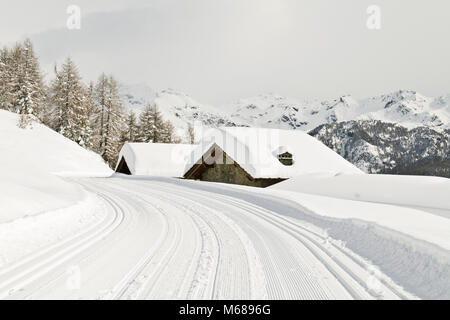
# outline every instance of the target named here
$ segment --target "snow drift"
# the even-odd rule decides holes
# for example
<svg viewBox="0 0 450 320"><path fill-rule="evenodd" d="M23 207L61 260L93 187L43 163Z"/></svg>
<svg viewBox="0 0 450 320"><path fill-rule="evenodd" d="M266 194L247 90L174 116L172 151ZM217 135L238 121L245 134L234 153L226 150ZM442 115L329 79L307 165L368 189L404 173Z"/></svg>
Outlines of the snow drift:
<svg viewBox="0 0 450 320"><path fill-rule="evenodd" d="M20 116L16 114L0 110L0 164L2 169L0 173L0 223L22 217L73 205L86 197L84 191L75 185L67 183L59 176L110 176L111 171L101 158L93 152L88 151L45 126L37 123L26 129L20 129L17 125Z"/></svg>
<svg viewBox="0 0 450 320"><path fill-rule="evenodd" d="M286 181L267 189L270 194L290 201L310 214L302 215L302 219L310 220L326 229L333 238L345 241L348 248L361 255L367 257L406 288L424 298L443 299L450 297L450 263L450 204L448 197L450 190L450 179L431 177L376 175L304 175ZM297 212L293 216L301 217Z"/></svg>
<svg viewBox="0 0 450 320"><path fill-rule="evenodd" d="M381 175L356 175L340 174L336 175L322 174L311 174L296 177L273 186L274 189L300 192L327 196L351 200L375 202L399 205L424 207L450 210L450 203L449 199L450 191L450 179L435 177L409 176Z"/></svg>

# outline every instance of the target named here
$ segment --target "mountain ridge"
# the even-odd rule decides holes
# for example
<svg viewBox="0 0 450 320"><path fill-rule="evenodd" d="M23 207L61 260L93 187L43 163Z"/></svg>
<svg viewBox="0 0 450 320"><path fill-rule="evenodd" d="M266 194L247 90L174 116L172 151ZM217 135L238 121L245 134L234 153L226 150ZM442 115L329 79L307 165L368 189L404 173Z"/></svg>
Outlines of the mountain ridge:
<svg viewBox="0 0 450 320"><path fill-rule="evenodd" d="M413 174L434 175L450 177L450 94L438 97L427 97L415 91L409 90L402 90L363 99L356 99L350 95L344 95L335 99L322 101L318 100L299 100L275 94L264 94L251 98L240 99L223 107L227 112L200 103L188 95L170 89L154 92L148 89L148 100L144 104L156 104L165 118L170 120L177 129L177 135L182 138L186 137L187 124L197 122L209 127L232 126L240 126L300 130L307 132L365 172L374 173ZM142 102L144 98L137 93L131 94L124 93L126 109L141 111L145 106ZM134 90L138 93L143 87Z"/></svg>
<svg viewBox="0 0 450 320"><path fill-rule="evenodd" d="M450 94L437 97L427 97L413 90L400 90L390 93L362 99L357 99L350 95L344 95L337 98L328 100L310 99L297 99L274 94L262 94L255 97L245 98L224 105L220 108L200 103L189 95L170 89L162 90L157 92L148 87L145 91L145 85L137 86L122 86L121 95L128 110L133 110L139 113L148 104L156 104L165 117L174 122L175 127L184 130L189 122L199 121L203 124L209 126L250 126L267 128L312 130L323 124L355 120L378 120L391 123L397 123L409 128L424 126L440 131L450 129Z"/></svg>

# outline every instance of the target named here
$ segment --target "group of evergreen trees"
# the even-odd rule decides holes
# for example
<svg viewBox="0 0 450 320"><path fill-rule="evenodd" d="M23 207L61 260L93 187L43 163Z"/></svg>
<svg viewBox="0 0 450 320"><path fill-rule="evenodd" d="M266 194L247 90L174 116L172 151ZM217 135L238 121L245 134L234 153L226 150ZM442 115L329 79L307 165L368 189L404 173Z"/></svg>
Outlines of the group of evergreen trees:
<svg viewBox="0 0 450 320"><path fill-rule="evenodd" d="M21 114L24 120L33 114L39 117L44 110L46 95L46 89L40 69L38 60L34 52L32 44L28 39L22 44L17 44L11 49L5 48L0 51L0 108Z"/></svg>
<svg viewBox="0 0 450 320"><path fill-rule="evenodd" d="M3 48L0 52L0 108L20 114L19 126L24 127L28 126L33 119L41 122L54 130L84 147L100 154L111 166L115 165L120 149L125 142L154 142L175 143L179 142L174 133L174 127L169 121L165 121L156 106L148 106L138 118L132 111L127 115L124 109L119 93L118 83L113 77L102 74L96 83L84 84L76 66L69 57L60 68L55 65L55 78L47 85L44 79L30 39L11 48Z"/></svg>

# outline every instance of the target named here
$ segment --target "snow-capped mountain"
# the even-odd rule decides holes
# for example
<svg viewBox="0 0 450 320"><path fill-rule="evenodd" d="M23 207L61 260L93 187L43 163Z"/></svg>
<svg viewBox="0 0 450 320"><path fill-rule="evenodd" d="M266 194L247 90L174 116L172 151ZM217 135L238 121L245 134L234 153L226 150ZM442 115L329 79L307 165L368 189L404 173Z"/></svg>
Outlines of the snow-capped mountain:
<svg viewBox="0 0 450 320"><path fill-rule="evenodd" d="M301 101L273 94L266 94L251 98L242 99L228 106L227 109L232 110L231 118L237 122L245 123L250 126L287 129L306 129L311 126L310 122L305 115L309 106L318 104L316 101Z"/></svg>
<svg viewBox="0 0 450 320"><path fill-rule="evenodd" d="M121 97L124 103L124 107L128 110L132 110L137 113L139 113L144 110L145 107L156 98L157 92L150 87L144 84L127 85L121 84L119 90Z"/></svg>
<svg viewBox="0 0 450 320"><path fill-rule="evenodd" d="M400 90L394 93L358 100L349 95L343 96L333 100L325 101L314 100L310 101L304 101L292 99L276 95L263 95L253 98L239 100L234 104L235 108L231 117L236 122L244 122L252 126L292 129L311 130L322 124L356 120L378 120L391 123L399 123L408 128L423 126L429 127L440 131L450 128L450 96L434 98L426 97L416 92Z"/></svg>
<svg viewBox="0 0 450 320"><path fill-rule="evenodd" d="M322 125L311 131L310 135L314 136L343 157L364 171L370 173L384 173L434 175L450 177L450 130L437 131L425 126L408 129L400 125L376 120L356 120Z"/></svg>
<svg viewBox="0 0 450 320"><path fill-rule="evenodd" d="M139 113L148 104L156 104L165 117L173 122L176 128L184 129L187 122L201 121L204 125L213 126L245 126L288 129L297 129L309 131L323 124L355 120L378 120L390 123L397 123L407 128L412 128L424 126L440 131L450 128L450 95L435 98L424 96L414 91L401 90L393 93L362 99L356 99L348 94L335 99L323 101L317 100L300 100L273 94L266 94L251 98L242 99L218 108L200 103L188 95L170 89L156 92L145 85L136 86L123 86L120 91L126 107Z"/></svg>
<svg viewBox="0 0 450 320"><path fill-rule="evenodd" d="M216 108L205 104L200 103L188 95L171 89L168 89L156 92L146 85L138 85L134 86L121 86L120 90L122 99L127 110L132 110L138 114L150 104L156 105L166 120L170 120L175 127L178 135L183 139L186 132L188 122L192 124L198 121L204 125L213 127L224 126L229 126L246 125L234 122L230 116Z"/></svg>

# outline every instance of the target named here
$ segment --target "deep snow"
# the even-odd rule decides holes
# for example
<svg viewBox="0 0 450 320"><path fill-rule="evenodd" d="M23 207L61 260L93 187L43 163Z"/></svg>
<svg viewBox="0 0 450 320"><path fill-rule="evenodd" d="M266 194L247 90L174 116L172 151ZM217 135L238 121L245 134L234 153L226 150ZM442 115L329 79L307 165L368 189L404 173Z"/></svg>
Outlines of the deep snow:
<svg viewBox="0 0 450 320"><path fill-rule="evenodd" d="M444 209L450 210L450 179L437 177L396 175L368 174L357 175L351 174L340 174L314 173L316 174L302 175L282 182L272 187L272 189L293 191L333 197L351 200L391 204L409 206Z"/></svg>
<svg viewBox="0 0 450 320"><path fill-rule="evenodd" d="M0 223L27 216L74 205L86 198L86 193L80 187L62 180L59 176L109 176L112 172L104 162L97 154L88 151L43 125L35 122L28 128L22 129L17 126L19 116L15 114L0 109L0 165L2 169L0 173Z"/></svg>
<svg viewBox="0 0 450 320"><path fill-rule="evenodd" d="M366 258L375 268L379 268L407 290L422 298L435 299L450 299L450 238L449 227L450 219L421 210L395 205L343 199L302 193L294 191L278 190L273 187L264 189L242 186L190 181L180 181L161 179L161 181L184 185L195 190L208 191L214 194L220 194L242 200L270 211L295 220L309 223L326 231L331 241L340 241L344 247Z"/></svg>
<svg viewBox="0 0 450 320"><path fill-rule="evenodd" d="M111 172L99 156L87 151L44 126L34 123L33 128L21 129L17 127L18 115L0 110L0 146L2 170L0 174L0 297L59 298L282 298L415 298L450 298L450 227L448 193L449 180L440 178L331 174L302 175L266 189L159 178L115 176L111 178L73 178L73 176L108 176ZM67 286L67 270L81 271L80 287L74 289ZM372 280L381 282L374 288L371 284Z"/></svg>

